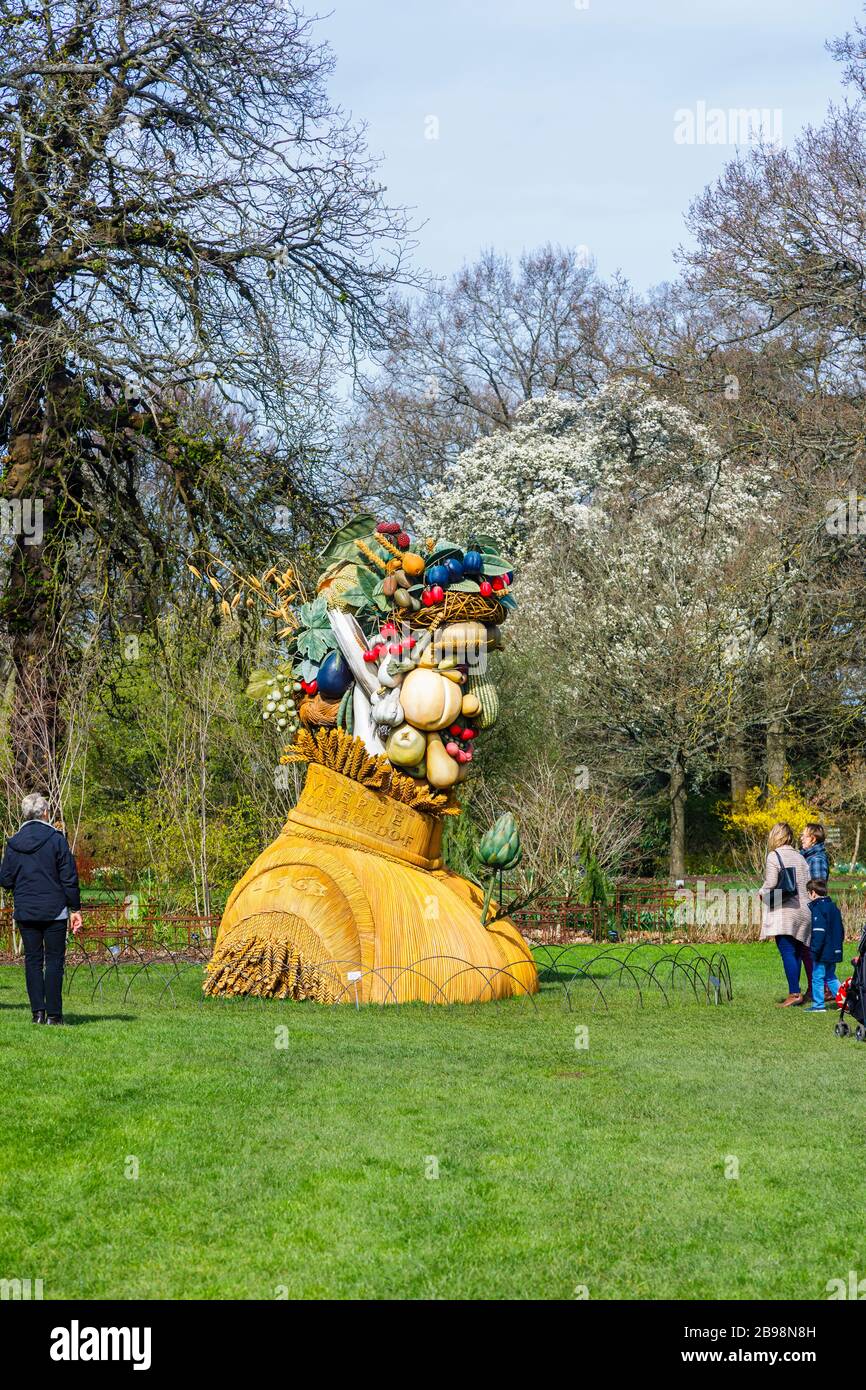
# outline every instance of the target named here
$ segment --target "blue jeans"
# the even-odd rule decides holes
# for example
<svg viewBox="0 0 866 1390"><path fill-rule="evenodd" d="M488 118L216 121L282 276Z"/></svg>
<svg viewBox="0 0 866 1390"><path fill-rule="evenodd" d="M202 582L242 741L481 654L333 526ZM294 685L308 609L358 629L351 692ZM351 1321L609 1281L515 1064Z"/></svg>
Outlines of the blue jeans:
<svg viewBox="0 0 866 1390"><path fill-rule="evenodd" d="M774 938L781 956L788 984L789 994L800 993L799 981L801 961L805 967L809 989L811 988L813 969L812 956L810 946L794 937L781 935Z"/></svg>
<svg viewBox="0 0 866 1390"><path fill-rule="evenodd" d="M838 993L840 986L835 974L835 963L829 963L815 962L813 969L812 983L813 1001L816 1005L824 1005L824 992L825 984L830 989L834 996Z"/></svg>

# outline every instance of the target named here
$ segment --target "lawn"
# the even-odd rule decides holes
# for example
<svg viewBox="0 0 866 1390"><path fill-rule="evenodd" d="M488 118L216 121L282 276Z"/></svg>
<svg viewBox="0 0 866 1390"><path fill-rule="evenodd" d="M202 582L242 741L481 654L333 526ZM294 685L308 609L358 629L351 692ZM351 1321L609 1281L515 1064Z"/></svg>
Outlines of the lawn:
<svg viewBox="0 0 866 1390"><path fill-rule="evenodd" d="M33 1028L19 969L0 967L0 1042L4 1082L0 1107L0 1277L43 1278L44 1298L574 1298L582 1285L592 1298L824 1298L826 1282L856 1268L866 1242L866 1211L862 1199L864 1046L833 1036L833 1017L773 1008L784 981L771 946L731 946L734 1003L712 1007L679 992L669 1007L652 991L641 1009L632 990L608 988L609 1012L581 985L566 1012L561 987L547 987L539 1000L473 1007L323 1008L313 1005L199 1000L197 968L178 987L176 1009L135 988L126 1002L114 984L94 1003L80 977L68 1005L68 1029ZM589 1047L575 1049L576 1027L586 1025Z"/></svg>

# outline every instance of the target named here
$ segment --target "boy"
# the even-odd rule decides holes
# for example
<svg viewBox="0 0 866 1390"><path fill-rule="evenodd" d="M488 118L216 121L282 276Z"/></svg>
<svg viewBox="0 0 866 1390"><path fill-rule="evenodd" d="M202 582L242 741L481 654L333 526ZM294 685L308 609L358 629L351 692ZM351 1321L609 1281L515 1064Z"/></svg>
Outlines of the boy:
<svg viewBox="0 0 866 1390"><path fill-rule="evenodd" d="M841 914L838 907L827 894L827 880L813 877L807 882L812 920L811 948L813 959L813 1001L805 1012L826 1012L826 1001L835 1002L840 987L835 974L836 963L843 959L844 930Z"/></svg>
<svg viewBox="0 0 866 1390"><path fill-rule="evenodd" d="M826 833L823 825L819 823L808 823L804 827L800 837L802 854L806 858L811 877L816 880L822 880L827 881L829 877L829 864L825 846Z"/></svg>

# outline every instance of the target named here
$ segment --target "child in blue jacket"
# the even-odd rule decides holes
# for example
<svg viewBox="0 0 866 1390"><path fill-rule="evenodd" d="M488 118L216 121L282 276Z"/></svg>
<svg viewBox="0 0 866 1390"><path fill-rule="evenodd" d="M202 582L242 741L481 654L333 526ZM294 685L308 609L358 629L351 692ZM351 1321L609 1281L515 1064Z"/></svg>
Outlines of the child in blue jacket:
<svg viewBox="0 0 866 1390"><path fill-rule="evenodd" d="M826 1012L826 1001L835 1002L840 987L835 974L836 963L843 959L844 926L839 908L827 894L827 880L813 877L807 882L812 920L811 948L813 959L813 1001L805 1012Z"/></svg>
<svg viewBox="0 0 866 1390"><path fill-rule="evenodd" d="M802 854L807 860L811 877L816 880L822 879L826 882L829 878L829 865L827 853L825 847L826 834L825 827L819 823L808 823L804 828L800 837Z"/></svg>

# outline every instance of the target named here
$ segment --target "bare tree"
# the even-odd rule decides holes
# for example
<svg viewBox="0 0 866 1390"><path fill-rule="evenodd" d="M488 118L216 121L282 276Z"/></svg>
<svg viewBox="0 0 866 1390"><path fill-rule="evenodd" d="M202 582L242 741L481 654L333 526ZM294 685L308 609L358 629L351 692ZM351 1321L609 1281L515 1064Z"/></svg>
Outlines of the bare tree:
<svg viewBox="0 0 866 1390"><path fill-rule="evenodd" d="M2 610L18 675L50 660L57 628L58 590L84 544L112 550L127 567L141 551L159 561L165 545L142 490L142 479L171 492L199 532L231 488L215 467L220 445L201 451L176 402L207 383L228 402L243 405L299 469L311 446L311 422L335 361L349 362L381 336L390 289L401 280L406 228L403 216L387 208L360 131L330 104L325 87L333 59L294 6L262 0L35 0L0 0L0 384L0 434L7 450L2 490L5 499L29 499L41 508L39 535L14 535ZM20 728L14 731L22 759L36 759L25 714L19 701Z"/></svg>
<svg viewBox="0 0 866 1390"><path fill-rule="evenodd" d="M491 249L444 284L430 290L421 300L402 300L383 373L368 386L345 434L345 463L354 497L409 512L426 480L439 475L447 459L485 433L511 426L515 410L524 402L551 391L582 400L605 378L608 348L603 291L591 263L581 250L547 245L522 256L517 265Z"/></svg>

